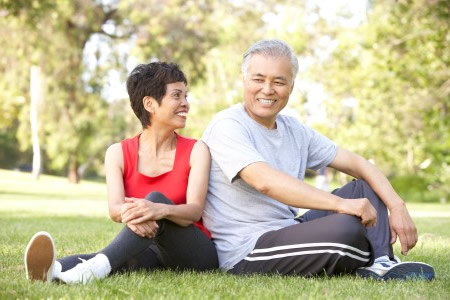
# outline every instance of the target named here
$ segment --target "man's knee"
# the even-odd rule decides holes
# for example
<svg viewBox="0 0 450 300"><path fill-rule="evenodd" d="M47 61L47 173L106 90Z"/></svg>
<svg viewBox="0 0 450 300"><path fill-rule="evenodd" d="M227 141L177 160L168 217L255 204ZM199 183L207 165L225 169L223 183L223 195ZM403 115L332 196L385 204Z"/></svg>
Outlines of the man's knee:
<svg viewBox="0 0 450 300"><path fill-rule="evenodd" d="M366 189L372 189L368 183L363 179L359 179L355 181L357 182L356 183L360 185L361 188Z"/></svg>
<svg viewBox="0 0 450 300"><path fill-rule="evenodd" d="M174 203L162 193L158 191L153 191L146 196L145 199L151 201L155 203L160 203L173 205Z"/></svg>
<svg viewBox="0 0 450 300"><path fill-rule="evenodd" d="M345 214L337 214L333 215L334 219L335 217L334 224L333 234L337 240L344 244L351 245L360 245L361 241L365 241L367 232L364 226L361 222L360 218L353 216Z"/></svg>
<svg viewBox="0 0 450 300"><path fill-rule="evenodd" d="M377 194L375 192L371 186L366 181L362 179L358 179L357 181L356 179L356 187L365 195L370 199L372 196L378 198Z"/></svg>
<svg viewBox="0 0 450 300"><path fill-rule="evenodd" d="M337 214L339 221L338 226L340 226L341 230L339 230L336 237L340 243L353 247L367 253L365 254L358 251L351 253L363 259L355 259L359 264L363 263L364 266L373 260L373 247L370 242L367 234L367 230L365 226L361 223L361 219L357 217L349 215L343 214ZM363 265L358 265L359 267Z"/></svg>

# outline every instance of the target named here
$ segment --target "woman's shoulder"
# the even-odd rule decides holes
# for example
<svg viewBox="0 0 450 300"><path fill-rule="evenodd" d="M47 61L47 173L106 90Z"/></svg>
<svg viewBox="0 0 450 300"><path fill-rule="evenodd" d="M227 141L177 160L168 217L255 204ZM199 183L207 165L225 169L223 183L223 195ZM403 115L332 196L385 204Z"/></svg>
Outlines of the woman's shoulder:
<svg viewBox="0 0 450 300"><path fill-rule="evenodd" d="M177 137L177 142L179 142L183 145L190 146L192 147L197 141L197 139L192 138L180 135L181 134L176 133Z"/></svg>
<svg viewBox="0 0 450 300"><path fill-rule="evenodd" d="M135 137L126 138L120 142L116 144L128 145L132 144L136 144L136 146L139 142L139 138L142 133L140 133L134 136Z"/></svg>
<svg viewBox="0 0 450 300"><path fill-rule="evenodd" d="M123 165L123 152L121 143L114 143L107 148L105 156L105 164L109 165L110 164L116 164Z"/></svg>
<svg viewBox="0 0 450 300"><path fill-rule="evenodd" d="M122 143L120 142L116 143L114 143L109 146L106 151L106 155L108 156L109 155L122 154Z"/></svg>

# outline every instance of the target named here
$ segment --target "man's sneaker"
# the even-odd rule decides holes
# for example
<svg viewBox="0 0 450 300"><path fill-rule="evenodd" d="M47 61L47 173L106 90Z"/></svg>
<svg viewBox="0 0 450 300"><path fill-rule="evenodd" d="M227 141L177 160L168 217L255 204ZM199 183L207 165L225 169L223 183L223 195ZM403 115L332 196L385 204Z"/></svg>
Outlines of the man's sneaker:
<svg viewBox="0 0 450 300"><path fill-rule="evenodd" d="M101 279L106 277L111 272L111 268L110 263L108 259L105 255L100 253L94 257L88 260L84 260L83 262L76 265L75 267L64 272L60 272L56 278L66 283L71 284L76 284L80 283L85 284L90 282L96 279Z"/></svg>
<svg viewBox="0 0 450 300"><path fill-rule="evenodd" d="M53 279L53 270L55 262L56 256L56 251L53 240L50 234L42 231L37 233L32 237L27 246L25 252L24 259L26 274L27 279L33 280L50 281Z"/></svg>
<svg viewBox="0 0 450 300"><path fill-rule="evenodd" d="M396 256L394 261L390 260L388 256L384 256L376 259L373 265L366 267L356 269L356 274L362 277L367 278L373 278L377 280L385 280L396 279L400 280L415 279L434 280L435 274L433 267L427 264L419 262L401 262Z"/></svg>

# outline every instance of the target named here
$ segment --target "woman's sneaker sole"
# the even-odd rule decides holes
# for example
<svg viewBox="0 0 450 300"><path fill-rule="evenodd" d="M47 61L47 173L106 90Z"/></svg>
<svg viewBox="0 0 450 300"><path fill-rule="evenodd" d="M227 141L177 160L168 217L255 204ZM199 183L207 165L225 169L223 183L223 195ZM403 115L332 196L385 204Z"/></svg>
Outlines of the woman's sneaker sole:
<svg viewBox="0 0 450 300"><path fill-rule="evenodd" d="M25 263L26 273L27 279L34 280L49 281L51 280L56 253L52 237L46 232L37 232L31 239L27 246L24 259Z"/></svg>
<svg viewBox="0 0 450 300"><path fill-rule="evenodd" d="M410 279L433 280L435 276L434 268L429 265L424 263L410 262L404 262L396 264L391 268L382 276L381 276L374 272L370 271L370 267L366 268L361 268L356 271L356 274L364 278L372 278L378 280L406 280Z"/></svg>

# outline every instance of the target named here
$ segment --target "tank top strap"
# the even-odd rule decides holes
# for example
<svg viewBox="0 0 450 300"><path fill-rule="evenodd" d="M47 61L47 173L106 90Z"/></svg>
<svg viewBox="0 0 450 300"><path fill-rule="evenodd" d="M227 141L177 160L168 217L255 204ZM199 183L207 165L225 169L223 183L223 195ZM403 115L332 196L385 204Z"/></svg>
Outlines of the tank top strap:
<svg viewBox="0 0 450 300"><path fill-rule="evenodd" d="M179 168L186 169L190 169L190 156L193 148L197 140L185 137L178 134L176 134L177 138L176 157L175 156L174 166L174 170Z"/></svg>
<svg viewBox="0 0 450 300"><path fill-rule="evenodd" d="M135 169L137 165L138 157L138 152L139 138L141 134L140 132L139 134L132 138L130 138L126 139L121 142L123 155L124 167L123 174L125 178L131 177L134 172L135 174Z"/></svg>

